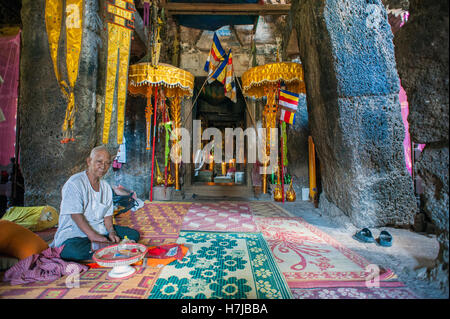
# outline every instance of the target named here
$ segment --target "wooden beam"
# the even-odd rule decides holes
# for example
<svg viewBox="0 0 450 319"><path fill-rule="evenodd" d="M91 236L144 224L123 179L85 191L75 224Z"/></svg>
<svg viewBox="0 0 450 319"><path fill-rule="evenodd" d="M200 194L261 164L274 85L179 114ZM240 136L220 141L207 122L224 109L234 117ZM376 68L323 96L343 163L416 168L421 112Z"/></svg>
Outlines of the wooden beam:
<svg viewBox="0 0 450 319"><path fill-rule="evenodd" d="M253 15L257 16L268 15L286 15L289 13L291 5L289 4L220 4L190 3L164 3L162 6L168 14L173 15Z"/></svg>

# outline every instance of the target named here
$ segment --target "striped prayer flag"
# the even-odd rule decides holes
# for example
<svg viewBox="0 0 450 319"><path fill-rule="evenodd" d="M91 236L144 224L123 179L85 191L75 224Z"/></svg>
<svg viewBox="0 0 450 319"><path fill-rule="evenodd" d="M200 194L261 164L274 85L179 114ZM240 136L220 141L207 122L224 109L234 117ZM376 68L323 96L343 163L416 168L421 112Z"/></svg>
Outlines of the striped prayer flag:
<svg viewBox="0 0 450 319"><path fill-rule="evenodd" d="M279 105L287 108L294 112L296 112L298 107L299 99L299 94L297 94L284 90L280 90L279 99Z"/></svg>
<svg viewBox="0 0 450 319"><path fill-rule="evenodd" d="M211 79L215 79L223 84L225 84L226 77L227 73L227 69L229 58L229 56L226 56L226 57L215 70L213 74L211 75Z"/></svg>
<svg viewBox="0 0 450 319"><path fill-rule="evenodd" d="M296 113L295 112L291 112L284 109L281 109L280 120L290 124L294 124L295 122Z"/></svg>
<svg viewBox="0 0 450 319"><path fill-rule="evenodd" d="M235 86L234 69L232 59L232 57L231 48L228 55L228 60L227 67L225 83L225 96L226 96L235 103L237 102L236 85Z"/></svg>
<svg viewBox="0 0 450 319"><path fill-rule="evenodd" d="M208 72L208 77L210 77L215 71L217 66L216 66L215 62L220 62L226 59L226 55L225 51L222 47L218 37L216 33L214 33L213 40L211 47L210 52L204 67L205 72ZM210 81L209 82L213 82L213 79Z"/></svg>

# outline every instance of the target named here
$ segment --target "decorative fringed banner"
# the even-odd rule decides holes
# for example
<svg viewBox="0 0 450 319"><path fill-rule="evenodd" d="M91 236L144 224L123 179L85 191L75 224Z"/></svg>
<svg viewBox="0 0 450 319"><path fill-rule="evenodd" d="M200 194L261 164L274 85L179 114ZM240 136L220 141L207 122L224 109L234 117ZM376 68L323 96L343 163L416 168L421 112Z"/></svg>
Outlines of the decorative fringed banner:
<svg viewBox="0 0 450 319"><path fill-rule="evenodd" d="M305 93L305 85L303 77L303 69L301 64L290 62L276 62L254 67L248 70L242 74L242 92L245 97L261 98L265 96L267 100L263 113L263 125L269 133L271 128L276 128L276 120L279 108L278 104L281 82L283 82L288 90L296 94ZM262 193L266 194L268 192L267 183L267 163L263 166L264 172L262 179ZM271 144L270 134L267 134L266 141L266 146L267 152L270 148ZM282 180L285 180L282 175Z"/></svg>
<svg viewBox="0 0 450 319"><path fill-rule="evenodd" d="M61 33L62 23L64 15L62 1L46 0L45 17L46 27L51 56L53 63L55 75L62 92L68 101L64 121L62 126L63 138L60 143L67 143L75 140L73 136L76 108L74 92L74 87L78 76L79 62L82 41L83 9L84 4L82 0L66 0L65 5L65 15L66 45L66 65L67 69L68 83L62 79L58 66L58 60L59 44Z"/></svg>
<svg viewBox="0 0 450 319"><path fill-rule="evenodd" d="M178 136L177 132L181 127L181 103L183 98L188 98L192 97L194 84L194 75L186 71L167 64L161 63L156 66L148 62L141 62L130 66L130 76L129 74L130 83L128 89L131 95L142 96L147 98L146 118L147 122L147 145L149 145L149 127L151 123L148 122L152 114L151 103L151 98L154 94L154 105L153 109L154 115L154 129L156 124L155 118L158 110L156 106L158 99L162 96L169 99L170 105L170 110L173 133ZM175 189L180 191L179 174L179 163L175 163ZM173 143L172 150L181 156L181 148L177 137ZM152 201L153 176L151 182L150 201ZM160 93L158 95L158 89L160 89ZM152 154L152 163L154 157Z"/></svg>
<svg viewBox="0 0 450 319"><path fill-rule="evenodd" d="M135 9L133 0L110 0L106 5L108 38L107 65L104 117L103 133L102 140L103 144L107 144L109 139L109 134L115 94L117 90L117 144L123 144L123 138L125 107L127 91L128 71L132 34L134 27L134 19Z"/></svg>

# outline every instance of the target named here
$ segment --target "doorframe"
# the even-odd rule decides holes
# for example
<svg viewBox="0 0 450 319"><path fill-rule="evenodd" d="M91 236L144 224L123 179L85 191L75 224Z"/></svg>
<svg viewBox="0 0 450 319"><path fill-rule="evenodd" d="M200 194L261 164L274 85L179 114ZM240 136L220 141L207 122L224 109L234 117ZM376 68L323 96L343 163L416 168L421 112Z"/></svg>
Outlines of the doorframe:
<svg viewBox="0 0 450 319"><path fill-rule="evenodd" d="M193 102L192 98L183 100L181 114L182 120L185 124L185 128L189 133L191 137L190 145L191 151L191 163L183 163L185 167L183 175L183 183L182 188L183 190L187 188L195 187L192 183L192 167L195 154L192 154L193 141L192 138L193 123L192 114L195 112L190 112L193 106ZM253 127L252 118L256 121L255 114L256 104L254 100L245 100L247 106L245 111L246 115L245 124L246 122L246 128ZM243 185L234 185L229 187L234 187L238 186L242 187L246 187L253 192L252 185L253 187L252 178L252 170L253 168L251 164L247 162L246 177L246 183ZM255 131L258 128L254 127ZM215 187L211 186L207 185L209 187ZM187 113L189 115L186 117Z"/></svg>

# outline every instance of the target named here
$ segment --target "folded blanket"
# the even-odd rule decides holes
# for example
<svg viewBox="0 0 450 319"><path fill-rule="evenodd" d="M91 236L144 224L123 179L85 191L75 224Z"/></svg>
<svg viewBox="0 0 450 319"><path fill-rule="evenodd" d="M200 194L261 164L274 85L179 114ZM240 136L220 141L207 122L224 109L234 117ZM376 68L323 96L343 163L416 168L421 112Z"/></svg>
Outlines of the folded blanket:
<svg viewBox="0 0 450 319"><path fill-rule="evenodd" d="M26 258L21 260L11 268L5 272L3 281L7 282L10 281L12 285L24 284L39 281L53 281L63 276L73 274L76 272L80 274L89 269L88 267L74 262L67 262L60 258L60 254L64 246L60 247L51 247L43 251L39 254L34 254Z"/></svg>

